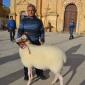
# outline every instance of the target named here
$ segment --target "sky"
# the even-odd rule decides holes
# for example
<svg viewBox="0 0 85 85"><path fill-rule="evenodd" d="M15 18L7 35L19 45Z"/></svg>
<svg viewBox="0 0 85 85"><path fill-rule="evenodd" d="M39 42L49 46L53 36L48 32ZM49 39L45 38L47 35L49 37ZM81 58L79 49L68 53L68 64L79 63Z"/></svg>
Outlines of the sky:
<svg viewBox="0 0 85 85"><path fill-rule="evenodd" d="M8 7L9 7L10 3L8 2L11 0L3 0L3 4Z"/></svg>

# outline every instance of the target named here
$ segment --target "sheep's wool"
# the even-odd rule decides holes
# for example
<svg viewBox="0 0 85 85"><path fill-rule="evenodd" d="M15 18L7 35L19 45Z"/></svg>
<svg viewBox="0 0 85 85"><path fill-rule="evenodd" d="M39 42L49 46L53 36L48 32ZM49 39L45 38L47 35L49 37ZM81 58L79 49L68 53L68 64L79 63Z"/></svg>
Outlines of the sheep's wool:
<svg viewBox="0 0 85 85"><path fill-rule="evenodd" d="M50 46L46 46L42 45L42 46L29 45L29 48L31 52L31 54L29 54L29 52L28 48L22 49L20 47L19 51L21 59L22 62L24 66L28 67L32 67L33 66L39 69L49 69L53 71L54 73L59 72L60 72L60 71L62 68L64 62L66 62L66 57L64 53L65 52L62 52L59 48Z"/></svg>

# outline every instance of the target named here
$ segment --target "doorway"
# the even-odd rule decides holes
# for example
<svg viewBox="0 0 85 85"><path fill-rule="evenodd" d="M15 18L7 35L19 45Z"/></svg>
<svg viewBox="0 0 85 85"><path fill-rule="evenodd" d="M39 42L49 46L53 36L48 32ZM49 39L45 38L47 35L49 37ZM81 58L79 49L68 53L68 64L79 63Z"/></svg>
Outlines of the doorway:
<svg viewBox="0 0 85 85"><path fill-rule="evenodd" d="M77 8L75 4L70 4L66 6L64 16L64 26L63 30L64 32L68 32L69 30L69 25L72 19L74 21L75 27L76 28L77 18ZM75 30L76 30L76 29L75 29Z"/></svg>

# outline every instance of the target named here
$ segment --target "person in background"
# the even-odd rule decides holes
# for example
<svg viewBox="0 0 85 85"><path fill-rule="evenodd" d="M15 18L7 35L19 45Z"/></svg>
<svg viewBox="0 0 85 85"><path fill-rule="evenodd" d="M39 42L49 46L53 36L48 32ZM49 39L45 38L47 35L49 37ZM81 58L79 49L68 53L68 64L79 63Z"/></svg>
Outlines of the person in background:
<svg viewBox="0 0 85 85"><path fill-rule="evenodd" d="M7 23L7 24L8 31L10 35L10 39L12 42L15 38L15 35L16 23L14 19L13 20L13 16L10 16L10 18Z"/></svg>
<svg viewBox="0 0 85 85"><path fill-rule="evenodd" d="M73 19L72 19L69 25L69 31L70 35L69 40L74 39L74 35L73 34L75 26Z"/></svg>
<svg viewBox="0 0 85 85"><path fill-rule="evenodd" d="M2 22L0 18L0 31L2 28Z"/></svg>
<svg viewBox="0 0 85 85"><path fill-rule="evenodd" d="M49 32L53 32L52 31L53 25L52 27L51 22L48 22L48 23Z"/></svg>
<svg viewBox="0 0 85 85"><path fill-rule="evenodd" d="M36 15L36 9L34 5L30 4L28 4L27 9L27 16L26 16L21 20L17 35L17 38L21 37L24 33L25 33L28 39L28 41L29 39L31 43L35 45L38 45L39 46L45 42L45 36L44 27L42 22ZM46 78L43 73L43 70L42 70L35 68L35 70L38 78L39 76L41 79L45 79ZM24 80L28 80L28 68L26 67L24 67Z"/></svg>

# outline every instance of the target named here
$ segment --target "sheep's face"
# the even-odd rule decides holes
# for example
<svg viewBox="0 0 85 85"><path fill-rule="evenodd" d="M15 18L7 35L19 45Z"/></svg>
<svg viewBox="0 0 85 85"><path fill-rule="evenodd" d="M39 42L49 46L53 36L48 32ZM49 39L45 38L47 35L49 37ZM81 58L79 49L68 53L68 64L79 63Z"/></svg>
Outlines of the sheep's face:
<svg viewBox="0 0 85 85"><path fill-rule="evenodd" d="M28 46L27 45L27 43L26 45L27 39L25 35L24 35L22 36L21 37L16 39L16 43L23 49Z"/></svg>
<svg viewBox="0 0 85 85"><path fill-rule="evenodd" d="M18 45L23 49L27 47L26 42L22 41L23 42L19 42Z"/></svg>

